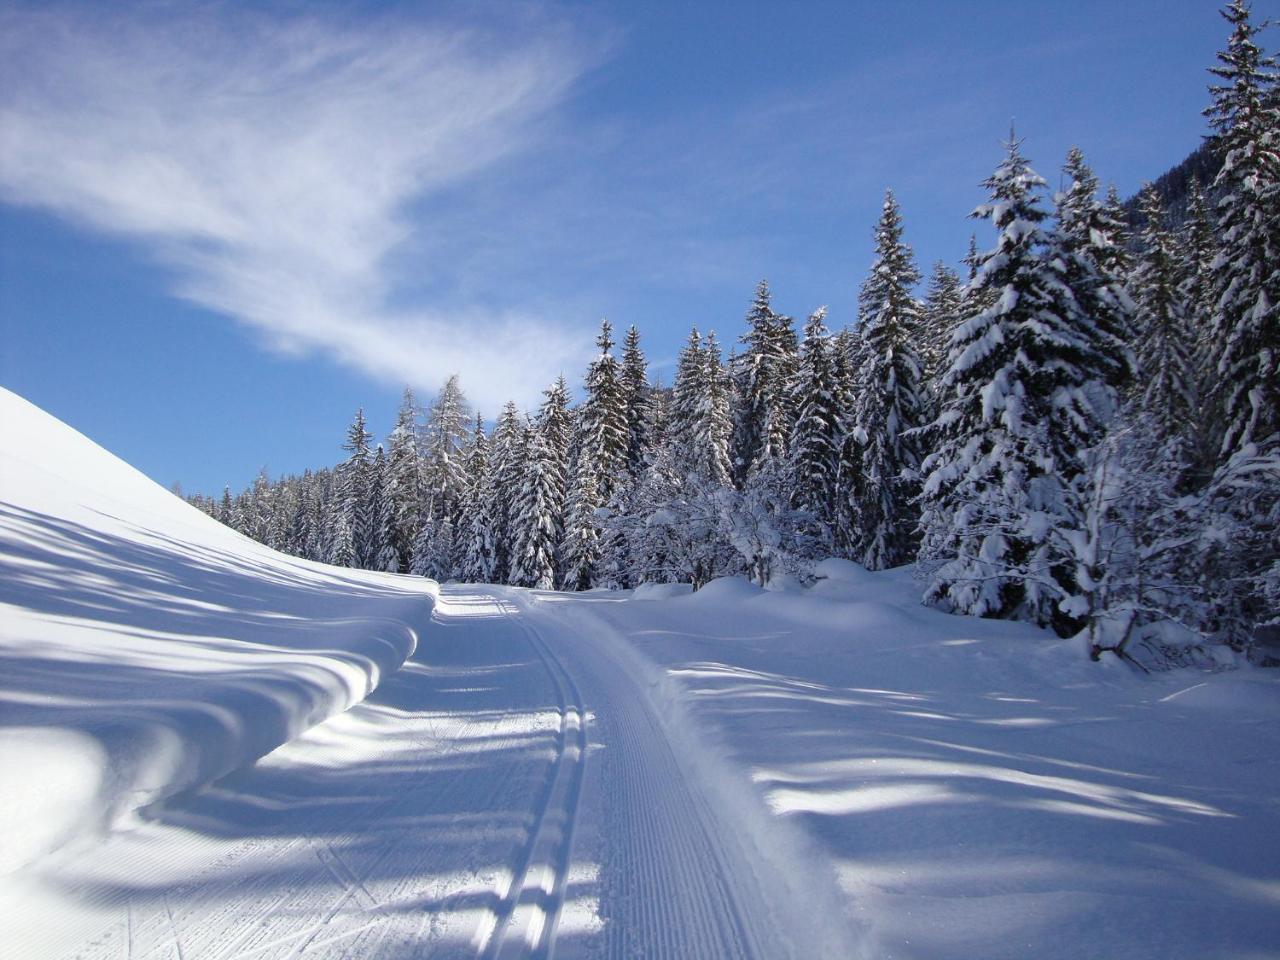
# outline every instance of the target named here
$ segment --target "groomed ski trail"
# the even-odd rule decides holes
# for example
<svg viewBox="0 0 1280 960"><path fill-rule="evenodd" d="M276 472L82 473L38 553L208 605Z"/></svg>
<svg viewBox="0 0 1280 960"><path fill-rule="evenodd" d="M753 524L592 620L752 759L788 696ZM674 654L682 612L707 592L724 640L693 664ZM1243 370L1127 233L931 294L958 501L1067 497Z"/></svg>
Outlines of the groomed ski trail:
<svg viewBox="0 0 1280 960"><path fill-rule="evenodd" d="M19 957L97 960L282 960L286 958L475 958L481 960L572 958L801 958L856 955L827 935L824 897L804 901L805 878L784 859L761 857L763 834L773 827L745 776L727 786L719 769L708 779L705 756L689 755L677 713L665 717L645 669L621 639L597 631L579 599L497 587L442 587L430 629L411 660L362 703L235 775L155 809L142 824L95 847L65 851L0 888L0 934ZM25 887L56 907L46 915L26 912L12 890ZM574 847L585 820L590 843Z"/></svg>

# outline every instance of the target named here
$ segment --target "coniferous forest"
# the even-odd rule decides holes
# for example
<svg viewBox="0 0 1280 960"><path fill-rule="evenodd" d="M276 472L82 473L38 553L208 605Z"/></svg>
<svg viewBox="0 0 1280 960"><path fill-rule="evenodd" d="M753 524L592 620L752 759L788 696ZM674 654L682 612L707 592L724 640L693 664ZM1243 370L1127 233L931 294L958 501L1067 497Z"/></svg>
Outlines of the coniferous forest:
<svg viewBox="0 0 1280 960"><path fill-rule="evenodd" d="M343 463L273 481L264 473L243 493L190 499L223 522L276 549L332 564L454 580L576 590L747 576L761 584L806 577L814 560L836 555L876 569L916 563L924 601L959 614L1024 620L1069 636L1084 632L1095 659L1107 652L1148 668L1201 656L1215 643L1249 651L1263 629L1280 621L1280 82L1244 1L1234 0L1223 11L1230 35L1211 72L1207 139L1195 168L1217 170L1210 183L1191 178L1175 198L1150 184L1128 202L1101 186L1083 153L1073 148L1062 163L1064 190L1052 196L1012 132L971 217L984 222L958 270L942 262L922 271L909 246L909 217L889 191L874 230L875 256L861 288L857 322L833 331L822 307L801 321L776 309L764 280L751 300L741 342L725 346L712 330L691 329L670 388L652 385L637 328L619 333L603 322L577 404L564 377L549 385L537 410L505 405L489 430L454 377L423 407L407 389L396 423L380 444L359 411L347 430Z"/></svg>

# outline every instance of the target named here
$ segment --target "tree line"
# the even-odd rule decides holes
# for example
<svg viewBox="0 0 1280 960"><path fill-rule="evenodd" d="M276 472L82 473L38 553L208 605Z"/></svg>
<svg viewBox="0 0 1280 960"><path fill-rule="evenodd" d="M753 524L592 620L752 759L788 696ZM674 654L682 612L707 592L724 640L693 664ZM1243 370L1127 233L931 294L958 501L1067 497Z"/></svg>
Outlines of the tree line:
<svg viewBox="0 0 1280 960"><path fill-rule="evenodd" d="M768 284L761 280L746 316L746 332L727 358L714 332L690 331L669 389L653 386L635 326L618 346L605 320L576 406L563 376L547 388L536 412L508 403L488 431L453 377L424 410L408 390L386 442L377 445L360 411L347 432L342 464L273 481L264 473L242 494L190 498L224 523L279 550L339 565L458 580L575 590L746 575L763 584L783 575L804 577L815 558L839 555L876 570L915 563L926 601L956 613L1026 620L1067 636L1086 630L1094 653L1130 657L1133 646L1207 637L1243 648L1260 626L1280 619L1280 84L1244 0L1223 9L1231 34L1211 73L1208 148L1218 172L1210 185L1192 180L1176 222L1168 216L1158 187L1146 185L1131 219L1113 187L1106 195L1078 148L1064 160L1066 189L1050 197L1012 133L974 217L994 228L995 245L981 251L974 238L959 271L935 263L924 291L896 197L886 192L856 324L833 332L821 307L801 324L774 309Z"/></svg>

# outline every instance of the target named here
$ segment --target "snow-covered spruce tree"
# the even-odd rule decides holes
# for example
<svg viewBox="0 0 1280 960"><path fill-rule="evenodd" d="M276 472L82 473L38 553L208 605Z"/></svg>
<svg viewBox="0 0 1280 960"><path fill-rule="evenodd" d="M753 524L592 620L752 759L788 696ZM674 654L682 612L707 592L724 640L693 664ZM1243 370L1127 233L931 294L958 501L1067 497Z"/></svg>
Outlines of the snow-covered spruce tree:
<svg viewBox="0 0 1280 960"><path fill-rule="evenodd" d="M570 489L564 536L561 551L563 589L580 591L589 589L595 585L600 557L600 524L597 512L602 504L596 479L597 471L580 456Z"/></svg>
<svg viewBox="0 0 1280 960"><path fill-rule="evenodd" d="M1125 282L1129 272L1123 213L1118 198L1112 192L1105 207L1097 199L1098 182L1079 149L1073 146L1068 153L1063 169L1069 181L1068 189L1056 195L1057 229L1053 235L1055 250L1050 256L1059 256L1063 266L1063 280L1081 311L1092 320L1100 335L1110 342L1103 352L1109 361L1106 368L1107 382L1116 389L1128 389L1133 385L1135 370L1130 345L1133 341L1135 306Z"/></svg>
<svg viewBox="0 0 1280 960"><path fill-rule="evenodd" d="M1141 236L1142 250L1134 269L1131 282L1137 304L1138 358L1141 376L1134 393L1135 401L1148 423L1168 447L1164 458L1175 474L1170 480L1180 486L1192 465L1191 433L1198 416L1194 346L1191 338L1184 295L1180 285L1183 267L1176 238L1166 227L1164 207L1157 191L1148 183L1140 193L1140 208L1145 224Z"/></svg>
<svg viewBox="0 0 1280 960"><path fill-rule="evenodd" d="M462 512L462 536L458 571L459 579L466 582L483 583L493 582L493 546L492 515L494 488L491 477L488 443L481 416L477 414L471 445L466 458L468 485Z"/></svg>
<svg viewBox="0 0 1280 960"><path fill-rule="evenodd" d="M724 485L730 482L729 446L732 424L730 419L728 385L714 334L702 338L695 327L679 357L668 418L667 441L671 449L673 465L680 474L712 485Z"/></svg>
<svg viewBox="0 0 1280 960"><path fill-rule="evenodd" d="M547 480L552 485L547 506L556 534L552 553L558 550L564 527L570 468L569 453L572 439L573 421L569 406L570 398L565 378L561 377L544 392L544 398L534 429L541 434L546 447L550 465Z"/></svg>
<svg viewBox="0 0 1280 960"><path fill-rule="evenodd" d="M629 480L616 488L614 494L597 515L601 517L600 554L598 573L598 584L609 590L629 589L640 582L634 574L631 546L634 529L634 519L636 482Z"/></svg>
<svg viewBox="0 0 1280 960"><path fill-rule="evenodd" d="M223 524L229 527L233 526L234 509L234 505L229 486L224 486L223 494L219 502L217 514L217 519Z"/></svg>
<svg viewBox="0 0 1280 960"><path fill-rule="evenodd" d="M1188 188L1186 219L1182 229L1181 244L1183 268L1182 292L1188 308L1188 316L1198 356L1204 357L1211 339L1213 308L1213 264L1217 256L1218 243L1209 209L1208 202L1199 179L1193 177ZM1198 362L1198 366L1208 366L1207 362Z"/></svg>
<svg viewBox="0 0 1280 960"><path fill-rule="evenodd" d="M942 261L937 261L934 265L923 307L923 335L916 346L922 369L922 378L931 393L946 367L950 335L962 316L963 304L959 275Z"/></svg>
<svg viewBox="0 0 1280 960"><path fill-rule="evenodd" d="M767 459L785 456L791 426L790 387L797 361L798 345L791 317L773 312L767 280L761 279L746 318L748 331L740 338L746 349L734 357L730 372L734 390L732 448L733 479L740 484Z"/></svg>
<svg viewBox="0 0 1280 960"><path fill-rule="evenodd" d="M413 547L413 563L410 571L413 575L431 578L443 582L454 578L454 557L455 541L453 524L448 517L434 518L428 515L421 525Z"/></svg>
<svg viewBox="0 0 1280 960"><path fill-rule="evenodd" d="M858 470L847 490L856 539L850 544L853 558L874 571L900 565L916 555L916 541L918 474L921 459L914 430L924 425L926 405L920 363L912 338L922 328L921 308L911 292L920 279L910 247L903 241L900 209L889 191L875 232L876 252L871 272L861 291L860 306L864 364L850 419L852 439L859 445Z"/></svg>
<svg viewBox="0 0 1280 960"><path fill-rule="evenodd" d="M394 573L401 572L399 556L393 541L394 507L389 495L389 462L383 448L379 445L374 456L371 474L371 540L370 545L371 569Z"/></svg>
<svg viewBox="0 0 1280 960"><path fill-rule="evenodd" d="M1213 185L1219 197L1217 231L1221 246L1212 267L1214 298L1210 350L1216 372L1214 410L1219 415L1217 466L1204 497L1209 515L1205 573L1215 584L1218 603L1210 624L1218 635L1238 645L1246 645L1256 625L1280 618L1271 601L1280 572L1280 100L1275 63L1255 42L1261 26L1253 23L1245 0L1234 0L1222 12L1232 29L1226 50L1218 54L1219 65L1210 72L1222 82L1209 87L1213 103L1206 111L1214 130L1213 142L1224 163Z"/></svg>
<svg viewBox="0 0 1280 960"><path fill-rule="evenodd" d="M702 350L702 387L699 394L695 424L695 435L700 455L695 461L695 468L700 476L711 484L727 484L731 481L732 403L732 389L728 372L722 360L720 347L715 332L711 330L704 339ZM788 398L776 405L783 418L778 422L779 429L790 422L790 404ZM776 459L779 469L785 464L785 460L771 455L768 459ZM782 447L772 447L781 454L785 451L785 439ZM788 378L795 375L789 365L786 369ZM784 318L786 322L789 330L790 318Z"/></svg>
<svg viewBox="0 0 1280 960"><path fill-rule="evenodd" d="M612 495L613 490L626 477L629 440L626 401L618 360L612 355L611 324L605 319L601 325L601 332L596 341L601 353L590 363L585 380L585 395L580 412L579 429L580 438L578 463L587 463L595 474L596 494L602 502Z"/></svg>
<svg viewBox="0 0 1280 960"><path fill-rule="evenodd" d="M343 537L349 537L352 559L346 563L330 560L337 565L367 568L372 564L369 546L372 539L370 506L371 486L370 476L372 435L367 429L363 409L359 408L349 428L343 447L349 454L347 459L339 468L339 486L338 495L347 530Z"/></svg>
<svg viewBox="0 0 1280 960"><path fill-rule="evenodd" d="M424 514L437 519L447 519L452 530L458 521L461 503L466 487L466 479L463 456L471 424L471 410L456 375L451 375L441 388L428 412L422 443ZM437 532L444 526L437 524Z"/></svg>
<svg viewBox="0 0 1280 960"><path fill-rule="evenodd" d="M514 403L509 401L504 407L496 423L490 445L490 481L493 489L490 505L492 548L492 583L508 583L510 578L512 549L512 519L514 515L516 498L523 484L523 453L525 448L524 433L527 428Z"/></svg>
<svg viewBox="0 0 1280 960"><path fill-rule="evenodd" d="M629 475L632 479L639 475L644 466L644 455L648 447L649 401L650 388L648 382L646 359L640 345L640 337L637 328L633 324L628 330L624 342L621 370L621 377L625 405L628 440L626 461Z"/></svg>
<svg viewBox="0 0 1280 960"><path fill-rule="evenodd" d="M355 549L351 525L348 512L344 509L334 510L332 532L329 542L327 562L337 567L353 567L357 566Z"/></svg>
<svg viewBox="0 0 1280 960"><path fill-rule="evenodd" d="M1070 534L1081 525L1080 479L1085 448L1099 440L1113 399L1106 384L1116 359L1106 354L1112 342L1080 309L1065 282L1059 243L1046 231L1038 194L1045 184L1022 157L1019 140L1009 139L1005 159L986 183L991 200L976 209L973 216L990 219L999 233L996 248L984 254L972 287L978 302L993 298L993 304L961 322L952 337L942 410L932 430L937 446L923 463L921 564L929 576L926 599L964 614L1025 619L1069 635L1079 629L1084 612L1076 598L1075 566Z"/></svg>
<svg viewBox="0 0 1280 960"><path fill-rule="evenodd" d="M574 423L570 405L570 394L565 378L561 376L543 392L543 401L539 410L536 424L552 456L560 466L562 475L567 476L573 437Z"/></svg>
<svg viewBox="0 0 1280 960"><path fill-rule="evenodd" d="M1224 161L1213 187L1220 196L1217 229L1221 245L1213 266L1214 309L1211 334L1221 412L1219 464L1225 463L1250 444L1267 441L1280 430L1280 119L1276 110L1274 61L1263 54L1255 39L1261 27L1251 22L1249 7L1243 0L1233 0L1222 13L1233 29L1226 50L1218 54L1219 65L1209 71L1223 82L1211 86L1212 105L1205 111L1214 129L1214 142Z"/></svg>
<svg viewBox="0 0 1280 960"><path fill-rule="evenodd" d="M397 554L399 571L410 570L412 558L412 545L421 521L422 496L421 483L421 461L418 450L417 411L414 394L406 387L397 416L396 423L388 439L389 449L389 460L387 472L387 492L391 513L390 541Z"/></svg>
<svg viewBox="0 0 1280 960"><path fill-rule="evenodd" d="M1192 347L1191 359L1196 376L1194 387L1198 403L1192 439L1193 473L1199 488L1205 486L1217 463L1219 438L1216 432L1222 418L1215 412L1220 392L1217 387L1216 356L1213 349L1214 282L1212 266L1217 256L1218 244L1204 191L1198 179L1193 177L1189 185L1186 217L1180 237L1180 259L1182 275L1179 288L1186 310L1186 320Z"/></svg>
<svg viewBox="0 0 1280 960"><path fill-rule="evenodd" d="M513 533L512 581L515 585L540 589L551 589L555 587L556 549L562 534L560 517L564 484L559 464L542 431L535 428L527 431L524 463L525 473L523 486L516 501L516 509L512 519Z"/></svg>
<svg viewBox="0 0 1280 960"><path fill-rule="evenodd" d="M810 316L805 326L792 402L796 415L790 446L789 499L795 507L808 513L826 535L829 547L835 500L842 426L842 411L834 344L825 324L826 308L822 306Z"/></svg>

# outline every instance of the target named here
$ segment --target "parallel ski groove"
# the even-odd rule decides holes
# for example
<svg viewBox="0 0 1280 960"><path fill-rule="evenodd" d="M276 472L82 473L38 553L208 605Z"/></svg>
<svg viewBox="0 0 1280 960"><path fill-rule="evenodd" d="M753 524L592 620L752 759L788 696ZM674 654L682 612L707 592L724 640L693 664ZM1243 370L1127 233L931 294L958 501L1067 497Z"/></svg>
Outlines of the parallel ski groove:
<svg viewBox="0 0 1280 960"><path fill-rule="evenodd" d="M496 921L479 954L485 960L510 960L514 958L549 960L552 954L571 858L573 832L581 802L587 750L585 711L580 691L554 653L542 639L507 601L498 601L512 623L517 625L543 664L555 690L561 717L555 760L535 809L535 817L529 838L509 886L497 910Z"/></svg>

